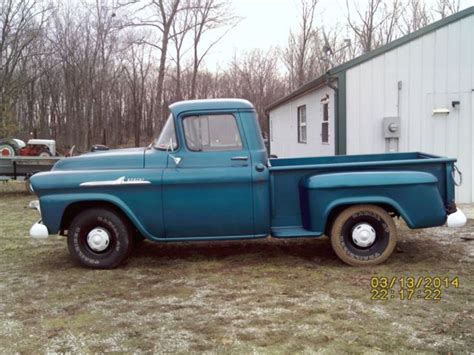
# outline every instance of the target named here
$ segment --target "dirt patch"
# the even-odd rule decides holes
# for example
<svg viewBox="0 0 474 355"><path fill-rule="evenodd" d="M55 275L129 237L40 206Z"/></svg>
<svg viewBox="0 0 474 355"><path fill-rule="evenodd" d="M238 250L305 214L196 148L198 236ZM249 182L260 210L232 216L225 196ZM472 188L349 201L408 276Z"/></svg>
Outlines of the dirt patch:
<svg viewBox="0 0 474 355"><path fill-rule="evenodd" d="M461 236L474 234L474 220L469 220L468 226L459 230L440 228L412 231L402 223L398 223L400 234L397 252L383 265L367 268L348 267L340 262L332 251L328 239L264 240L249 242L194 243L154 244L145 242L136 249L129 263L120 269L109 271L86 270L75 265L69 257L64 237L55 236L41 243L28 238L28 229L37 218L35 212L24 208L32 197L21 192L24 185L9 182L7 191L0 194L0 353L24 352L171 352L207 351L230 352L299 352L308 351L349 352L375 351L390 352L468 352L474 348L473 269L473 242L464 241ZM460 287L443 290L440 302L415 299L402 301L397 297L383 301L370 300L370 281L372 276L402 277L436 276L459 277Z"/></svg>

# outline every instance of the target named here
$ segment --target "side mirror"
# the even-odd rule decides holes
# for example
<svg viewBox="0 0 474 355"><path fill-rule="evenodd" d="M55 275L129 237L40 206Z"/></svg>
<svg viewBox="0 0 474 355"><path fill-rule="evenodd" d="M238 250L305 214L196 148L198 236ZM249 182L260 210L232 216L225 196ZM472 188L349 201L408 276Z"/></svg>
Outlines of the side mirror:
<svg viewBox="0 0 474 355"><path fill-rule="evenodd" d="M171 154L168 154L170 158L172 158L177 168L178 165L179 167L179 165L182 160L182 158L181 157L177 157Z"/></svg>

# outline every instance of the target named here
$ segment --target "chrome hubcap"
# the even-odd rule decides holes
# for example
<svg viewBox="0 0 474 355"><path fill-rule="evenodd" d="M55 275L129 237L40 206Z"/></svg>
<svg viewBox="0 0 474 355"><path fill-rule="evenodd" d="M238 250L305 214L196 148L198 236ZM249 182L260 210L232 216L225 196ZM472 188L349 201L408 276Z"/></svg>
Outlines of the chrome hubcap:
<svg viewBox="0 0 474 355"><path fill-rule="evenodd" d="M353 241L357 246L362 247L367 247L371 246L374 242L376 237L376 233L374 229L370 224L366 223L360 223L355 226L352 230L352 237Z"/></svg>
<svg viewBox="0 0 474 355"><path fill-rule="evenodd" d="M89 232L87 236L87 243L90 248L94 251L99 252L104 251L108 246L110 242L110 236L109 232L105 229L100 227L96 227Z"/></svg>

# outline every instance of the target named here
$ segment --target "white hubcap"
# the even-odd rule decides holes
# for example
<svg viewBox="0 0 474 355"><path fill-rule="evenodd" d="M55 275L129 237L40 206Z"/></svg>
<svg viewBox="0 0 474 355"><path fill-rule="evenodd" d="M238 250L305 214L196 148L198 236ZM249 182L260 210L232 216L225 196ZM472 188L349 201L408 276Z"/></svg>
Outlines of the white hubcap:
<svg viewBox="0 0 474 355"><path fill-rule="evenodd" d="M94 251L99 252L103 251L108 247L110 240L110 236L108 232L108 231L103 228L99 227L93 229L88 233L87 238L87 243L90 248Z"/></svg>
<svg viewBox="0 0 474 355"><path fill-rule="evenodd" d="M352 230L352 238L354 243L358 246L363 247L367 247L373 244L375 240L376 236L376 233L374 229L370 224L366 223L360 223L355 226Z"/></svg>

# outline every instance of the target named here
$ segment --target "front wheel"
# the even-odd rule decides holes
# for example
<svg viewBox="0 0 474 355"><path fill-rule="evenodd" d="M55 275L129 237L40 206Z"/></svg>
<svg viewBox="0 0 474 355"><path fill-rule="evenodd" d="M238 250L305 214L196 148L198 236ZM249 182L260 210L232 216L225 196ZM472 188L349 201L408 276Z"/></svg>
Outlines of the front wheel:
<svg viewBox="0 0 474 355"><path fill-rule="evenodd" d="M333 224L330 238L333 249L341 260L350 265L356 266L373 265L381 263L387 259L392 253L396 245L397 235L396 227L393 220L387 212L380 207L372 205L356 205L348 208L339 214Z"/></svg>
<svg viewBox="0 0 474 355"><path fill-rule="evenodd" d="M123 263L129 256L132 249L133 239L130 226L127 220L112 210L98 208L83 211L75 217L70 226L68 233L68 246L70 253L74 259L82 265L87 267L99 269L111 269L116 267Z"/></svg>

